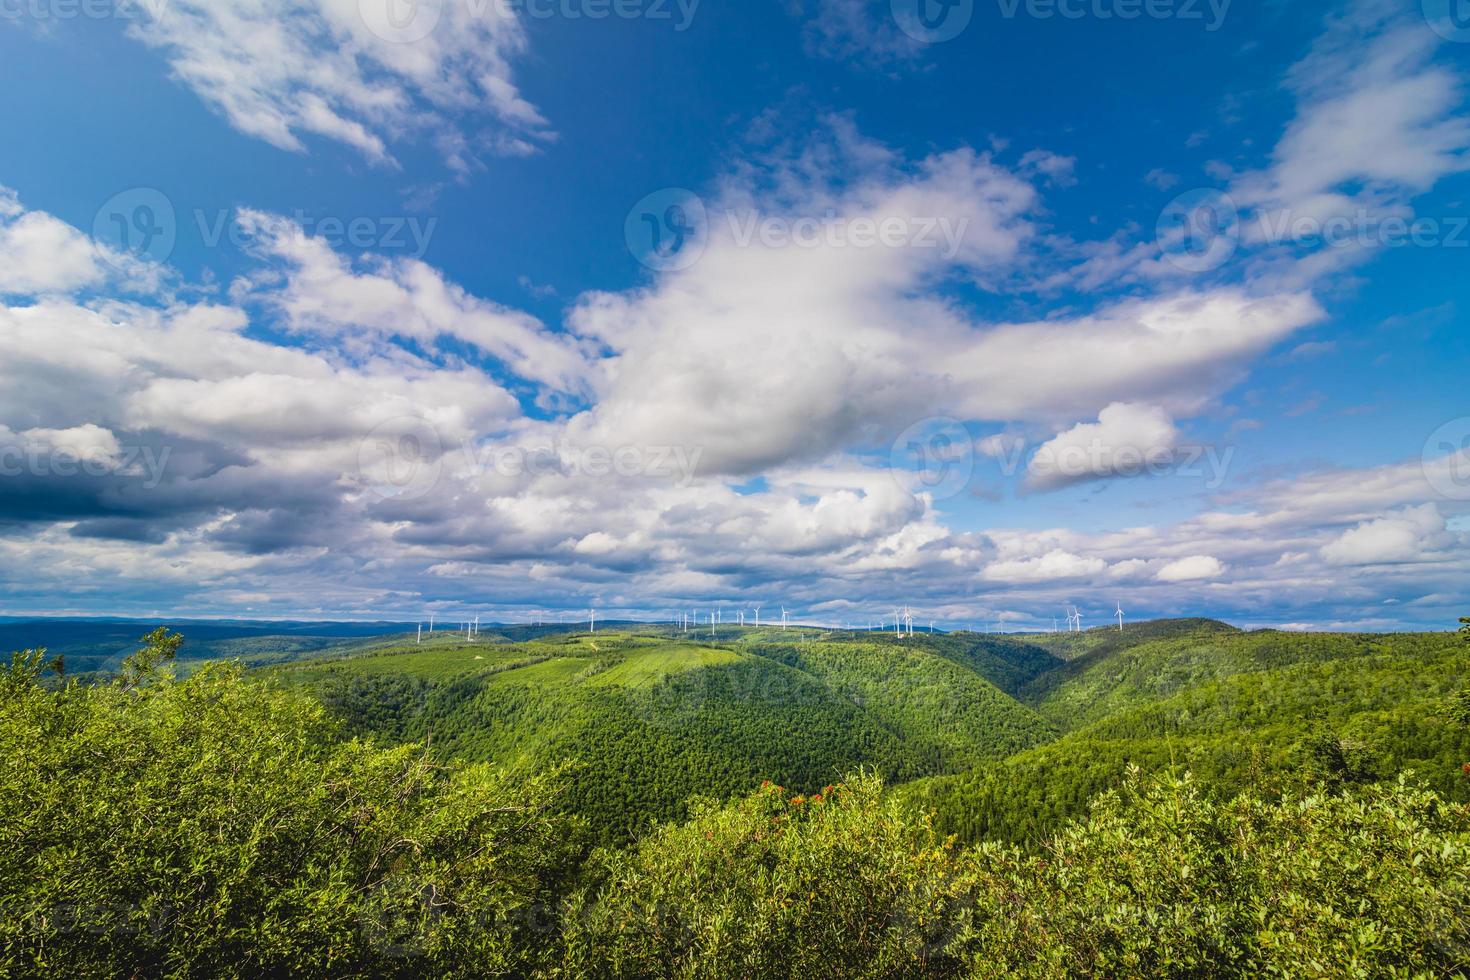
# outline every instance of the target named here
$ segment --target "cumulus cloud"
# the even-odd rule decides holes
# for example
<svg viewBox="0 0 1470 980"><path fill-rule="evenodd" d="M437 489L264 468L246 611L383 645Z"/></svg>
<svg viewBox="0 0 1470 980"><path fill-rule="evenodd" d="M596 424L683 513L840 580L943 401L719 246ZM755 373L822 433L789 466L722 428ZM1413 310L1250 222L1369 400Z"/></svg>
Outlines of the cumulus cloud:
<svg viewBox="0 0 1470 980"><path fill-rule="evenodd" d="M253 277L236 284L235 297L260 301L279 313L286 329L357 345L389 339L410 340L431 348L443 338L466 342L501 362L512 374L543 386L553 393L578 396L588 393L591 378L590 351L555 333L529 314L471 295L420 259L368 256L355 263L319 238L307 235L297 223L282 217L247 209L240 212L240 226L251 238L251 250L268 264Z"/></svg>
<svg viewBox="0 0 1470 980"><path fill-rule="evenodd" d="M820 464L794 464L800 453L777 452L754 491L696 472L695 455L655 457L665 444L635 439L597 444L585 438L603 403L570 418L533 421L522 414L516 398L482 371L451 356L424 357L440 335L473 344L537 388L571 387L578 378L607 397L617 393L616 366L527 317L475 300L423 263L349 260L277 217L247 214L262 272L237 284L238 305L109 302L96 307L61 295L0 309L0 324L10 343L0 415L8 441L42 460L60 447L115 457L96 474L62 479L44 464L3 483L13 540L66 576L84 575L101 584L135 579L178 591L182 578L155 575L120 543L192 572L187 581L205 595L308 595L325 604L378 604L408 583L455 582L448 596L493 589L502 596L576 595L632 608L689 597L760 593L777 581L789 603L886 602L895 590L960 614L966 607L943 583L977 579L1019 600L1058 601L1053 586L1165 588L1226 567L1200 570L1188 545L1230 557L1231 568L1259 568L1272 541L1328 542L1316 528L1422 494L1425 473L1377 474L1264 489L1255 502L1276 512L1205 517L1181 526L1089 535L1071 531L966 533L948 528L931 501L886 467L822 452L840 439L813 448ZM429 423L437 449L422 460L435 477L422 495L378 494L360 456L387 424L404 417ZM1163 437L1173 420L1162 407L1127 402L1102 405L1097 423L1118 438ZM283 346L249 336L256 312L313 339L308 347ZM1184 317L1151 321L1160 336L1197 328ZM899 398L931 399L933 389L898 383ZM710 429L716 445L737 442L742 433ZM715 361L704 381L717 387L727 375ZM1338 497L1350 488L1357 510ZM875 323L869 344L886 336Z"/></svg>
<svg viewBox="0 0 1470 980"><path fill-rule="evenodd" d="M963 340L967 327L942 304L917 294L949 270L981 275L1009 264L1032 229L1025 215L1037 199L1033 187L980 154L963 149L926 158L909 170L889 166L881 148L865 144L845 151L884 162L840 188L775 165L759 177L779 189L762 194L755 180L735 182L711 205L707 245L698 261L687 269L666 272L644 290L586 295L571 314L574 330L611 348L595 410L575 426L593 440L700 446L711 472L750 473L791 460L814 459L881 431L891 438L902 424L928 415L936 393L952 387L935 355ZM834 233L808 244L739 238L746 219L788 227L819 220ZM882 227L892 221L904 234L892 245L864 238L863 229ZM960 232L958 241L944 236L944 229Z"/></svg>
<svg viewBox="0 0 1470 980"><path fill-rule="evenodd" d="M1038 448L1028 464L1027 486L1037 490L1053 489L1094 479L1118 476L1133 476L1161 470L1172 462L1179 433L1168 412L1156 406L1116 402L1102 409L1096 423L1082 423L1061 433Z"/></svg>
<svg viewBox="0 0 1470 980"><path fill-rule="evenodd" d="M1031 583L1075 579L1096 575L1106 570L1106 562L1099 558L1082 556L1060 549L1054 549L1038 557L994 562L985 568L984 577L993 581Z"/></svg>
<svg viewBox="0 0 1470 980"><path fill-rule="evenodd" d="M41 296L70 293L109 285L135 292L149 291L159 287L162 271L152 264L97 242L70 225L45 212L26 209L13 190L0 185L0 297Z"/></svg>
<svg viewBox="0 0 1470 980"><path fill-rule="evenodd" d="M1433 63L1437 39L1417 18L1395 18L1388 5L1360 3L1338 17L1307 58L1293 69L1287 86L1299 99L1298 113L1274 149L1270 167L1238 177L1230 190L1239 202L1262 210L1262 225L1305 217L1323 220L1361 206L1384 209L1430 187L1444 176L1470 169L1470 120L1458 114L1465 97L1463 76Z"/></svg>
<svg viewBox="0 0 1470 980"><path fill-rule="evenodd" d="M863 176L836 186L806 170L812 149L733 174L712 203L703 254L690 266L660 273L646 288L584 296L572 313L572 328L611 349L594 409L572 426L579 438L699 446L709 473L747 474L788 462L820 458L855 442L885 443L914 422L941 414L974 420L1063 422L1094 414L1115 401L1145 401L1172 412L1194 412L1239 378L1252 357L1324 315L1307 293L1256 295L1241 289L1185 291L1101 305L1094 313L1025 323L992 323L969 316L936 289L947 276L997 283L1011 276L1034 232L1039 193L1026 177L966 148L909 163L836 125L822 155L842 154ZM742 220L789 228L816 216L837 232L806 243L738 235ZM910 233L889 245L854 246L851 229L889 222ZM962 232L951 246L937 232L945 227ZM749 369L731 374L731 357Z"/></svg>
<svg viewBox="0 0 1470 980"><path fill-rule="evenodd" d="M1416 507L1406 508L1392 515L1361 523L1346 531L1321 549L1322 556L1332 565L1367 565L1383 563L1410 562L1423 559L1444 543L1445 522L1434 503L1427 503Z"/></svg>
<svg viewBox="0 0 1470 980"><path fill-rule="evenodd" d="M1225 567L1217 558L1207 555L1195 555L1170 561L1160 568L1155 577L1160 582L1172 583L1214 579L1224 574Z"/></svg>
<svg viewBox="0 0 1470 980"><path fill-rule="evenodd" d="M406 23L392 16L394 0L244 0L225 4L196 0L170 0L157 14L134 25L132 35L165 55L175 76L240 131L288 151L302 151L304 134L348 144L374 163L394 164L389 142L406 134L434 137L452 168L470 170L476 149L518 154L530 152L551 134L545 118L517 91L510 63L526 48L525 32L508 4L445 3L413 5ZM485 140L470 136L454 121L463 114L493 119L497 125Z"/></svg>

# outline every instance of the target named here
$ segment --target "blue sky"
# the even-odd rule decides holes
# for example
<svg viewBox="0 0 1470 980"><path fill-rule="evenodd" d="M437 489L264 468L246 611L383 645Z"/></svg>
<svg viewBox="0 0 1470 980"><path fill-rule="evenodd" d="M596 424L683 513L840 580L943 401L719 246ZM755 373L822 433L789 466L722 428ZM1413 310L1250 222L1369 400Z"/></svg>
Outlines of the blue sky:
<svg viewBox="0 0 1470 980"><path fill-rule="evenodd" d="M500 619L595 605L616 616L785 602L811 620L866 623L905 601L942 623L1045 627L1064 603L1091 615L1216 615L1242 624L1324 628L1443 627L1465 612L1470 532L1470 405L1465 397L1470 241L1470 38L1439 4L992 0L923 7L939 34L923 40L907 2L692 3L595 0L299 0L218 7L193 1L0 4L0 218L0 574L9 613L152 613L268 617L482 613Z"/></svg>

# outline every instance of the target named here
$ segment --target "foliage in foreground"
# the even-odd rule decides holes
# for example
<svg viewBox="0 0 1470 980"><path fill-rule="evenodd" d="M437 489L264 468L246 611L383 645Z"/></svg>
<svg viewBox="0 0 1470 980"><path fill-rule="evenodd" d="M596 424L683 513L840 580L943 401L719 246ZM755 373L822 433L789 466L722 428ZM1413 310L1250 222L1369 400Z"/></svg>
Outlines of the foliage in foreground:
<svg viewBox="0 0 1470 980"><path fill-rule="evenodd" d="M558 876L574 865L575 828L549 815L544 784L514 785L496 773L476 766L452 771L431 764L421 747L380 748L341 739L321 707L307 698L243 680L235 667L211 666L180 682L167 673L177 641L158 632L111 684L47 691L36 683L42 659L18 655L0 690L0 975L110 976L390 975L409 962L425 972L482 976L524 971L534 947L520 938L525 910L548 901L563 887Z"/></svg>
<svg viewBox="0 0 1470 980"><path fill-rule="evenodd" d="M0 976L733 976L1470 976L1470 809L1403 780L1364 786L1349 779L1274 796L1252 789L1221 803L1185 777L1135 774L1040 847L959 846L867 774L805 797L771 785L728 804L694 802L690 821L662 825L629 850L598 852L584 863L582 826L554 814L559 772L528 783L482 767L439 768L421 745L387 749L344 739L319 704L299 694L244 680L234 667L210 667L181 682L168 674L177 640L158 632L111 684L42 686L43 655L17 655L0 685Z"/></svg>
<svg viewBox="0 0 1470 980"><path fill-rule="evenodd" d="M1134 776L1121 789L1101 796L1089 815L1034 852L993 844L962 850L883 796L876 780L861 777L819 798L791 798L773 786L725 808L706 807L689 824L667 827L630 852L605 856L601 883L576 903L566 939L567 975L641 976L983 976L1324 976L1467 975L1470 960L1470 810L1403 782L1266 801L1247 795L1221 805L1210 801L1187 778Z"/></svg>

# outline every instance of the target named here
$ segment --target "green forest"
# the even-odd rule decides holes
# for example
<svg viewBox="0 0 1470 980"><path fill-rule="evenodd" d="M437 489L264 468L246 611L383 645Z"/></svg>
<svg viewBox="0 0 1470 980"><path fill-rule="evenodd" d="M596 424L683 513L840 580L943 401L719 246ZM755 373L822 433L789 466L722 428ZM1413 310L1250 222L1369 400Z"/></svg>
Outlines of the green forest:
<svg viewBox="0 0 1470 980"><path fill-rule="evenodd" d="M651 977L1470 976L1470 631L1376 635L1245 632L1212 620L1167 620L1077 633L920 635L725 626L695 634L663 625L367 640L242 661L229 655L180 657L186 638L159 628L113 670L74 675L42 648L15 653L0 674L0 976Z"/></svg>

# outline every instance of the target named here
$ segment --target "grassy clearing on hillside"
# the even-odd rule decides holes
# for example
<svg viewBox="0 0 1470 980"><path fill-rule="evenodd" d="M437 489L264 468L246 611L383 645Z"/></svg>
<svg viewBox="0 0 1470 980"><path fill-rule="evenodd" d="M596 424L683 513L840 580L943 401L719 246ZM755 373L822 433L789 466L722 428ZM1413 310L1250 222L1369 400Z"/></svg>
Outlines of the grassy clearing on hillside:
<svg viewBox="0 0 1470 980"><path fill-rule="evenodd" d="M597 661L585 658L565 656L552 658L496 673L487 678L487 685L494 687L521 685L535 687L552 686L572 682Z"/></svg>
<svg viewBox="0 0 1470 980"><path fill-rule="evenodd" d="M341 657L280 668L286 673L307 676L324 672L365 676L401 675L429 680L444 680L475 673L493 665L525 659L532 654L520 646L437 642L431 645L384 649L365 656Z"/></svg>
<svg viewBox="0 0 1470 980"><path fill-rule="evenodd" d="M740 655L730 650L685 644L656 646L627 656L618 664L592 676L587 683L594 686L617 685L630 688L650 688L664 677L692 669L736 663L741 659Z"/></svg>

